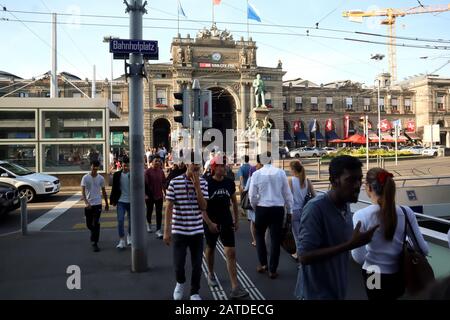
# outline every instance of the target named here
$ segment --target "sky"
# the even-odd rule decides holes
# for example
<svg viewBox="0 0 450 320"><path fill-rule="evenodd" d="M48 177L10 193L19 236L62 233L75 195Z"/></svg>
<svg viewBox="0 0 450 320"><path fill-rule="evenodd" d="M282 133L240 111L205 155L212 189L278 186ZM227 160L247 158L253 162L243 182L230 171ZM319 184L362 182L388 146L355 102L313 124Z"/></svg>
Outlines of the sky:
<svg viewBox="0 0 450 320"><path fill-rule="evenodd" d="M362 36L356 34L319 30L329 29L375 33L384 35L388 32L386 26L380 24L381 17L365 18L362 23L349 22L341 13L347 10L364 10L384 8L409 8L418 6L418 0L389 1L385 0L360 1L352 0L250 0L252 4L258 11L263 22L250 21L250 35L258 46L257 61L259 66L276 67L279 59L283 62L283 70L287 72L283 80L300 78L309 80L318 84L341 80L350 80L372 85L377 73L388 72L387 45L344 41L344 37L384 42L387 38ZM110 35L129 39L128 17L122 0L26 0L20 1L0 0L0 5L11 11L53 12L70 14L58 17L58 21L66 23L58 26L58 72L64 71L92 80L94 63L96 66L96 79L110 78L110 57L108 44L103 43L103 37ZM2 41L0 52L0 69L25 78L37 76L51 69L51 25L47 23L34 23L25 21L51 21L51 16L46 14L13 13L0 11L0 37ZM149 0L147 7L148 12L145 16L143 39L159 41L160 62L169 62L171 40L177 33L177 0ZM407 15L398 19L396 24L397 36L427 39L441 39L449 41L445 43L410 41L398 39L397 43L408 43L418 45L450 45L450 11L438 14ZM450 50L437 50L397 47L398 79L434 71L450 60ZM221 4L215 7L215 20L219 29L229 29L236 40L247 35L246 0L222 0ZM180 0L188 19L205 22L189 22L180 16L180 33L184 36L189 33L193 37L202 27L211 27L212 13L212 0ZM123 61L114 61L114 78L123 73ZM420 0L423 5L445 5L445 0ZM450 63L437 72L442 76L450 77ZM85 15L103 15L124 17L119 19L78 16ZM371 55L380 53L386 56L383 61L370 60ZM306 36L307 31L312 35L340 38L334 39ZM106 24L110 26L88 26L82 24ZM310 29L295 28L299 26L310 27ZM23 22L7 21L3 19L18 20ZM167 21L150 19L172 19ZM319 29L314 28L319 21Z"/></svg>

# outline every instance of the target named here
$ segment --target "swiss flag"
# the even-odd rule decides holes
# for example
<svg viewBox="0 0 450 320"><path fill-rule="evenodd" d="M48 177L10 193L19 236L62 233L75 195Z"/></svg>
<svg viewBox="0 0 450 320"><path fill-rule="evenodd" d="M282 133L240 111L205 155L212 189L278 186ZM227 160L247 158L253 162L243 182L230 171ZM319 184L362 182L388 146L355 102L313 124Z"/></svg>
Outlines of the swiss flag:
<svg viewBox="0 0 450 320"><path fill-rule="evenodd" d="M381 131L387 131L391 129L392 127L390 122L386 119L385 119L381 121Z"/></svg>
<svg viewBox="0 0 450 320"><path fill-rule="evenodd" d="M300 130L300 121L295 121L294 124L294 132L299 132Z"/></svg>
<svg viewBox="0 0 450 320"><path fill-rule="evenodd" d="M413 120L409 120L407 124L407 132L415 132L415 121Z"/></svg>

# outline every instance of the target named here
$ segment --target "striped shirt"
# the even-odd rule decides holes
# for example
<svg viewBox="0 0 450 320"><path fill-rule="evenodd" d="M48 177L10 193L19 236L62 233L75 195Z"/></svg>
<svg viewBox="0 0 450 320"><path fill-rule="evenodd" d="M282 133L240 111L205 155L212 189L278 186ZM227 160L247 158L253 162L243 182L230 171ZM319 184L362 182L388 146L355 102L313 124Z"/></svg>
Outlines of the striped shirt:
<svg viewBox="0 0 450 320"><path fill-rule="evenodd" d="M190 179L184 174L171 180L171 181L167 190L166 199L174 202L172 218L172 234L193 235L203 233L203 217L198 205L197 198L194 186ZM200 177L200 185L203 196L207 201L209 199L208 194L208 185L206 180Z"/></svg>

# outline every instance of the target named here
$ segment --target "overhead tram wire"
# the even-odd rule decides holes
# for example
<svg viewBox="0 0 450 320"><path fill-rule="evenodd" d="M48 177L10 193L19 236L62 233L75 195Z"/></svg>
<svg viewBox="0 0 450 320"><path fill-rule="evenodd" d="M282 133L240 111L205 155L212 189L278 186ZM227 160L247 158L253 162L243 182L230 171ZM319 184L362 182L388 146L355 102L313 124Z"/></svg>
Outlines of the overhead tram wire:
<svg viewBox="0 0 450 320"><path fill-rule="evenodd" d="M78 51L86 62L87 62L90 67L92 67L93 63L88 59L86 55L80 48L80 47L74 40L70 34L63 26L62 29L64 33L65 33L74 46ZM49 14L52 14L52 10L48 7L44 0L40 0L47 10Z"/></svg>
<svg viewBox="0 0 450 320"><path fill-rule="evenodd" d="M20 19L11 12L8 10L3 10L5 11L15 18L15 20L7 19L3 18L0 20L5 21L13 21L20 22L26 28L36 37L48 47L51 49L52 47L47 41L37 34L34 30L29 27L26 23L33 23L31 22L27 22L26 20L22 20ZM78 70L78 67L77 67L70 62L67 58L58 51L58 53L57 54L76 70ZM45 22L48 24L52 24L52 22L48 21ZM5 9L4 5L2 7ZM56 23L59 24L61 23Z"/></svg>
<svg viewBox="0 0 450 320"><path fill-rule="evenodd" d="M375 69L378 70L378 68L372 64L367 61L364 61L360 59L350 55L346 52L345 54L334 48L329 45L322 44L322 43L316 40L314 40L310 37L308 37L310 41L314 42L322 46L332 50L341 55L346 57L347 59L352 58L349 60L354 60L358 61ZM344 4L347 0L343 0L342 3L331 12L318 22L322 21L333 12L335 11ZM223 4L239 12L242 12L242 10L232 5L225 3ZM285 29L294 33L300 36L304 36L290 29L292 28L282 26L284 27L280 27L281 30ZM267 19L265 20L274 25L278 25L276 23L270 20ZM309 36L309 30L308 28L308 33L307 35ZM316 26L317 28L317 23Z"/></svg>
<svg viewBox="0 0 450 320"><path fill-rule="evenodd" d="M343 41L362 42L370 44L374 44L386 46L390 44L383 42L360 39L350 38L344 38L329 36L325 36L306 34L304 35L296 33L270 32L260 31L252 31L252 34L279 35L290 36L307 37L338 40ZM413 48L423 49L440 50L450 50L450 46L422 45L407 44L401 43L396 43L396 46L400 47ZM11 22L33 23L46 24L50 24L53 23L48 21L32 20L26 20L2 18L1 17L0 21ZM128 25L111 24L97 23L80 23L77 25L100 27L113 27L128 28ZM177 30L177 27L162 26L143 26L144 29L152 29L173 30ZM246 34L247 31L243 30L230 30L230 32L242 34ZM189 28L181 27L180 30L193 31L199 31L195 28ZM67 22L57 22L57 24L71 24L73 23Z"/></svg>
<svg viewBox="0 0 450 320"><path fill-rule="evenodd" d="M373 36L403 40L404 40L439 43L450 43L450 39L429 39L414 37L396 36L392 36L384 34L371 33L359 31L354 31L330 28L317 28L313 26L284 25L280 24L270 24L258 23L260 24L250 23L249 26L268 27L273 27L297 29L301 29L315 31L322 31L339 33L356 34L360 35ZM87 14L80 14L79 17L93 18L116 19L127 19L129 17L109 15ZM27 14L44 15L48 15L51 13L35 11L13 10L5 10L9 12ZM144 20L153 21L159 21L176 22L177 18L158 18L144 18ZM247 23L230 21L216 21L216 23L231 25L247 25ZM210 23L209 20L186 19L185 22L200 23L198 24ZM153 8L151 9L172 16L177 16L159 9ZM63 13L56 13L61 16L71 16L71 14ZM226 5L236 9L237 8L228 4Z"/></svg>

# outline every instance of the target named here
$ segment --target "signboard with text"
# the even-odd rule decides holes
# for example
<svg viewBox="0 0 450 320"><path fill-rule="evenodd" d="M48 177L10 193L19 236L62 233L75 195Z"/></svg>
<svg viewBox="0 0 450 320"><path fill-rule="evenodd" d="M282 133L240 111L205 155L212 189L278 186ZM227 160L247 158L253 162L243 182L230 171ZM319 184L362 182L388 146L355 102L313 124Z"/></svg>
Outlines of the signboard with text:
<svg viewBox="0 0 450 320"><path fill-rule="evenodd" d="M148 40L141 40L119 39L111 39L110 42L110 52L114 54L115 59L129 59L129 54L134 53L143 54L143 58L149 60L158 60L159 54L158 41Z"/></svg>

